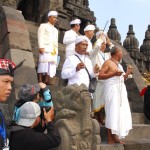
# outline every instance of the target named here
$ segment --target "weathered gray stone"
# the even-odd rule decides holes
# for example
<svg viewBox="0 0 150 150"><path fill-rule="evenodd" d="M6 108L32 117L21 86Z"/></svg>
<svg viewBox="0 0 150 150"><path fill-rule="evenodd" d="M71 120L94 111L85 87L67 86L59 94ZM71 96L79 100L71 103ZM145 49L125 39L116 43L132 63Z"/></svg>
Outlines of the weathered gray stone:
<svg viewBox="0 0 150 150"><path fill-rule="evenodd" d="M37 37L37 33L38 27L39 27L37 23L34 23L30 21L26 21L27 29L28 27L29 34L31 45L32 52L34 57L34 61L37 68L38 63L39 53L38 41Z"/></svg>
<svg viewBox="0 0 150 150"><path fill-rule="evenodd" d="M101 150L124 150L124 146L120 144L116 144L112 145L108 144L101 144L100 149Z"/></svg>
<svg viewBox="0 0 150 150"><path fill-rule="evenodd" d="M6 53L5 58L10 59L14 62L16 63L14 64L19 64L21 61L25 59L25 63L24 61L23 66L27 66L35 69L35 63L34 62L33 53L30 52L17 49L11 49Z"/></svg>
<svg viewBox="0 0 150 150"><path fill-rule="evenodd" d="M78 150L76 149L85 150L100 150L100 137L99 133L100 131L98 122L90 117L91 97L90 93L88 91L87 87L84 85L79 86L75 84L76 85L71 85L64 88L63 88L62 92L58 92L56 99L56 101L54 101L54 105L56 110L56 114L55 118L56 122L56 125L62 138L61 144L58 149L59 150Z"/></svg>
<svg viewBox="0 0 150 150"><path fill-rule="evenodd" d="M126 141L137 140L135 139L139 140L142 139L146 139L150 140L149 129L150 131L150 125L140 124L133 124L133 128L129 133L129 134L125 139Z"/></svg>
<svg viewBox="0 0 150 150"><path fill-rule="evenodd" d="M132 123L135 124L144 124L145 122L145 118L144 120L145 117L143 113L132 113Z"/></svg>
<svg viewBox="0 0 150 150"><path fill-rule="evenodd" d="M29 31L28 33L27 27L25 23L25 22L19 20L15 20L12 18L9 19L8 17L6 21L7 21L8 32L12 32L16 33L16 32L24 35L28 35L29 37Z"/></svg>
<svg viewBox="0 0 150 150"><path fill-rule="evenodd" d="M28 83L29 84L34 84L38 83L37 78L36 70L30 67L24 66L21 67L16 70L14 76L15 74L14 78L14 82L17 87L19 86L19 87L23 85L24 84Z"/></svg>
<svg viewBox="0 0 150 150"><path fill-rule="evenodd" d="M14 48L26 50L31 51L31 44L29 38L29 36L27 35L23 35L20 33L16 33L18 32L14 33L13 32L8 35L9 36L10 48Z"/></svg>
<svg viewBox="0 0 150 150"><path fill-rule="evenodd" d="M5 13L8 19L11 19L15 21L20 21L25 22L23 15L21 14L22 13L17 10L11 7L7 6L3 6L4 10Z"/></svg>
<svg viewBox="0 0 150 150"><path fill-rule="evenodd" d="M150 144L150 140L144 139L140 139L142 140L134 140L125 142L124 149L125 150L149 150Z"/></svg>
<svg viewBox="0 0 150 150"><path fill-rule="evenodd" d="M4 6L7 5L5 6L10 6L14 8L16 8L17 4L17 2L20 0L1 0L0 3L0 5Z"/></svg>

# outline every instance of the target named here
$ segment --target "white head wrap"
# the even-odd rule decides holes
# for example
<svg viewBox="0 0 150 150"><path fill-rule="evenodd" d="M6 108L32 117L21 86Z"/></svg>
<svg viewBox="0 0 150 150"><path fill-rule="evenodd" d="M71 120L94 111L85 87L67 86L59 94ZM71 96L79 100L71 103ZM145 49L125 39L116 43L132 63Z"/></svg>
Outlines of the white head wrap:
<svg viewBox="0 0 150 150"><path fill-rule="evenodd" d="M48 13L48 17L53 16L57 16L58 14L58 12L56 11L51 11Z"/></svg>
<svg viewBox="0 0 150 150"><path fill-rule="evenodd" d="M98 37L102 34L103 34L105 38L107 35L108 34L102 31L104 30L99 30L96 34L96 38L100 38Z"/></svg>
<svg viewBox="0 0 150 150"><path fill-rule="evenodd" d="M81 22L81 20L79 19L74 19L76 20L72 20L70 23L70 25L74 24L78 24L78 26Z"/></svg>
<svg viewBox="0 0 150 150"><path fill-rule="evenodd" d="M93 25L88 25L84 28L84 32L87 31L93 30L94 31L95 30L95 26Z"/></svg>
<svg viewBox="0 0 150 150"><path fill-rule="evenodd" d="M85 36L78 36L75 41L75 44L77 44L81 42L86 41L88 42L88 38Z"/></svg>

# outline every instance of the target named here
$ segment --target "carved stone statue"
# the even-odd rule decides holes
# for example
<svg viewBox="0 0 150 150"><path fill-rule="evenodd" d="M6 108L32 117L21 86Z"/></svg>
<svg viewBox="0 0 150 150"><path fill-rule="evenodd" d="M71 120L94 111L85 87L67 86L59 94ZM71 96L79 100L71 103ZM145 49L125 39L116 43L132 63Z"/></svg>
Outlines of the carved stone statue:
<svg viewBox="0 0 150 150"><path fill-rule="evenodd" d="M62 92L59 92L57 96L56 102L54 102L56 110L56 118L55 116L57 126L62 138L61 144L58 150L100 150L100 127L97 121L96 120L91 118L90 115L91 100L91 96L87 89L85 85L83 85L79 86L75 84L76 85L71 85L64 88L63 88Z"/></svg>

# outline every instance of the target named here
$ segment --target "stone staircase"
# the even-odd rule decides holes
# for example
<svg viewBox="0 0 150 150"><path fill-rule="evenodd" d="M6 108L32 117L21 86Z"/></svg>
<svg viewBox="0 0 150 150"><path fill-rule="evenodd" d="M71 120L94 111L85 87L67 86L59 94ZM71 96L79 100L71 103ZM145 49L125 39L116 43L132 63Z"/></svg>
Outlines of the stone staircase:
<svg viewBox="0 0 150 150"><path fill-rule="evenodd" d="M150 130L150 126L149 122L145 117L143 113L132 113L133 128L129 133L129 135L122 141L125 141L125 145L124 146L120 144L110 145L106 144L107 142L107 137L106 128L103 126L101 126L101 133L100 131L101 138L101 142L102 142L101 146L101 150L150 150L150 136L149 132Z"/></svg>
<svg viewBox="0 0 150 150"><path fill-rule="evenodd" d="M110 145L107 144L107 136L105 127L103 126L100 127L101 133L100 131L101 139L101 150L150 150L150 127L149 123L150 123L145 117L143 113L132 113L133 124L133 128L130 132L129 134L124 141L125 141L125 145L124 146L120 144ZM60 78L61 69L64 61L65 46L63 44L59 44L59 54L61 58L60 61L60 63L57 69L56 80L57 81L55 85L50 85L50 88L52 92L54 102L55 100L57 91L58 91L63 87L66 85L65 81ZM26 21L26 22L30 36L31 45L32 47L32 51L34 56L35 64L37 67L38 53L37 35L37 31L39 24L34 23L29 21Z"/></svg>

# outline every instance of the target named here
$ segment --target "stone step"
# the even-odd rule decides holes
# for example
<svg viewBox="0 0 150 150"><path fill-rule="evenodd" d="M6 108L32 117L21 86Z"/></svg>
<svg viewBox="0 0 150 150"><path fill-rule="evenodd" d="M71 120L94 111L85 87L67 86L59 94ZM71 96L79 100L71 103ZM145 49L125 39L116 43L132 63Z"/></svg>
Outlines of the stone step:
<svg viewBox="0 0 150 150"><path fill-rule="evenodd" d="M150 141L150 131L149 133L150 129L150 125L144 124L133 124L133 129L130 131L128 136L126 136L125 140L128 141L138 139L149 139Z"/></svg>
<svg viewBox="0 0 150 150"><path fill-rule="evenodd" d="M144 113L132 113L132 120L133 124L150 124L150 121L145 117Z"/></svg>
<svg viewBox="0 0 150 150"><path fill-rule="evenodd" d="M150 129L150 125L144 124L133 124L133 129L131 130L130 131L128 136L125 136L127 137L123 140L127 141L131 141L137 139L149 139L150 141L150 135L149 133ZM103 142L107 142L107 132L105 127L103 126L100 127L100 131L101 141Z"/></svg>
<svg viewBox="0 0 150 150"><path fill-rule="evenodd" d="M126 141L124 145L120 144L114 144L112 145L105 143L102 142L100 146L100 150L150 150L150 140L145 139L142 139L138 140Z"/></svg>
<svg viewBox="0 0 150 150"><path fill-rule="evenodd" d="M115 144L111 145L106 143L101 143L100 148L100 150L124 150L124 146L121 144Z"/></svg>
<svg viewBox="0 0 150 150"><path fill-rule="evenodd" d="M138 140L126 141L124 146L124 150L150 150L150 140L148 139L142 139Z"/></svg>

